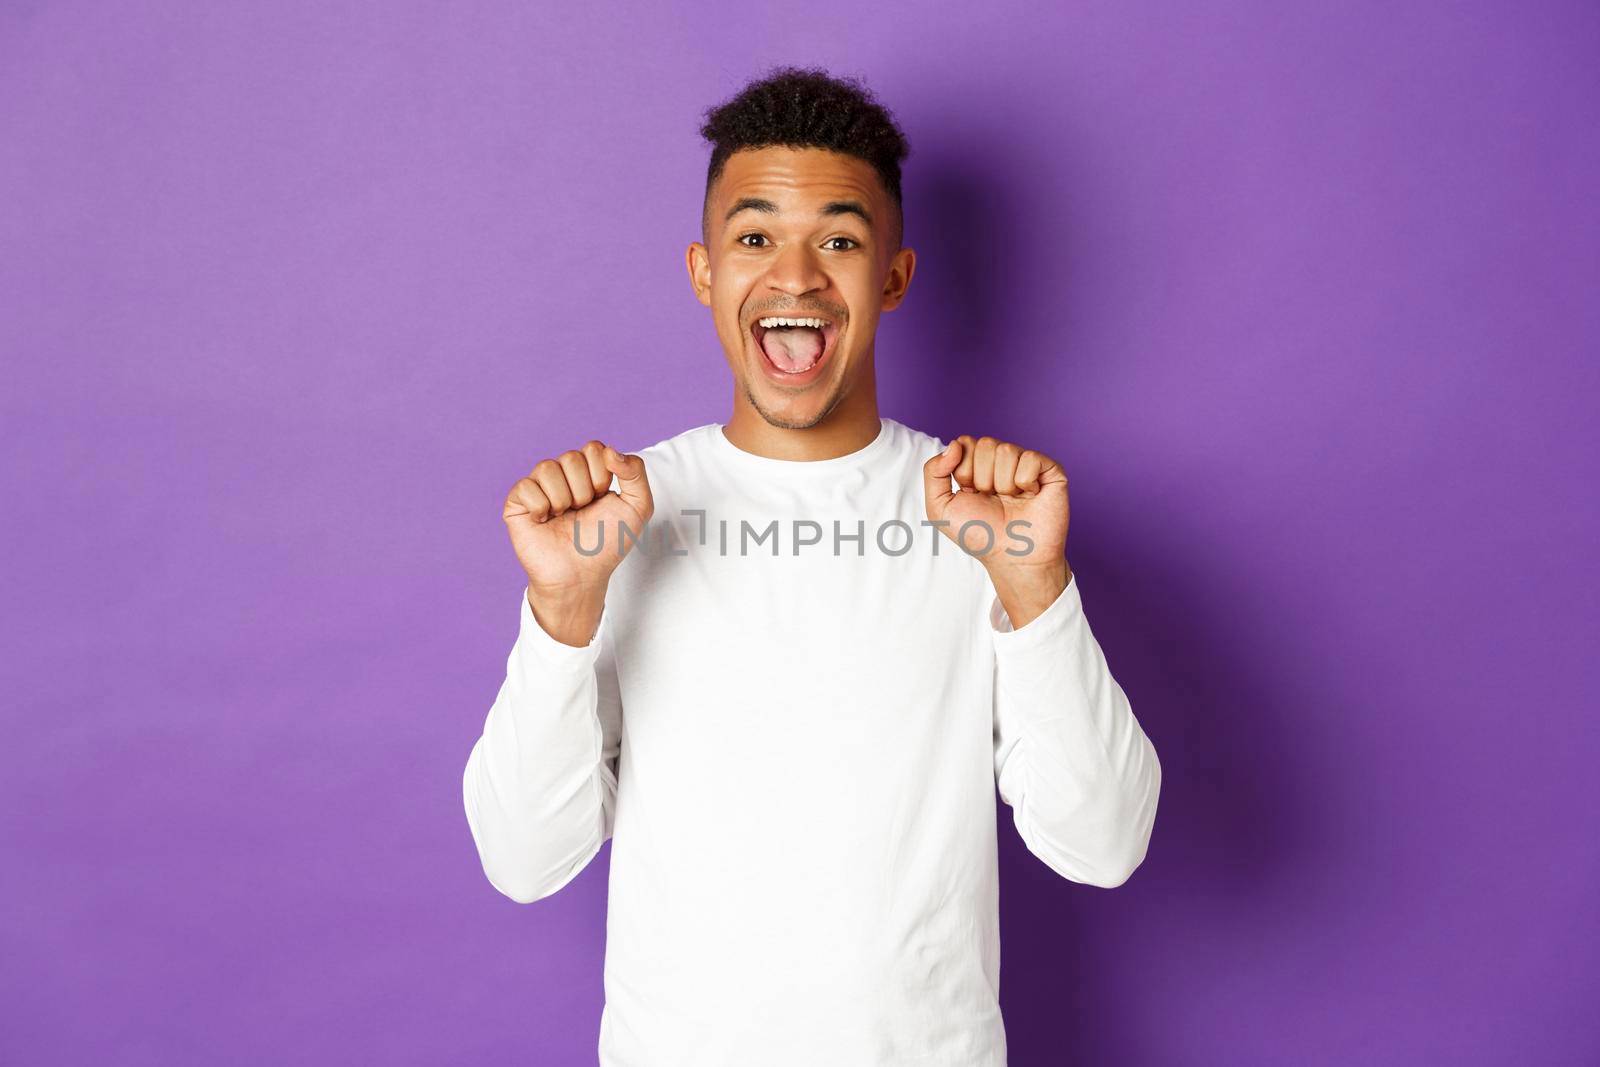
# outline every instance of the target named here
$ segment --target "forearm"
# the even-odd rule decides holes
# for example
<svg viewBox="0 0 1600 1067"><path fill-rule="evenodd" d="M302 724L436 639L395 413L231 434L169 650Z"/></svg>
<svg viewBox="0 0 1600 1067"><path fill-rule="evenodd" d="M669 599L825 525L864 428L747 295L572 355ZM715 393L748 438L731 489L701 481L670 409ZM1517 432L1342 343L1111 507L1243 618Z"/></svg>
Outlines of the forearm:
<svg viewBox="0 0 1600 1067"><path fill-rule="evenodd" d="M606 836L608 807L616 785L605 759L594 662L597 654L599 615L587 628L593 641L577 647L561 643L540 627L529 600L503 682L467 762L463 780L464 808L487 878L503 894L525 903L552 894L572 879L598 851Z"/></svg>
<svg viewBox="0 0 1600 1067"><path fill-rule="evenodd" d="M1014 809L1015 822L1029 849L1062 875L1076 881L1109 887L1121 884L1144 859L1153 826L1160 785L1160 766L1154 748L1135 717L1084 617L1076 581L1071 581L1057 599L1024 627L996 634L997 775L1003 796Z"/></svg>

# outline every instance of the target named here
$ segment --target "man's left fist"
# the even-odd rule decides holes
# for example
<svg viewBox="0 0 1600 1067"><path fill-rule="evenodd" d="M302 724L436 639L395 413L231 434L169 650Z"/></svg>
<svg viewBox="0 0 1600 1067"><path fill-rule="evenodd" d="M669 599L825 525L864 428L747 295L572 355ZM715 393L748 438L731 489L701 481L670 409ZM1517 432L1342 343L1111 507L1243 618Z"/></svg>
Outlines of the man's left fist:
<svg viewBox="0 0 1600 1067"><path fill-rule="evenodd" d="M1047 455L987 436L977 438L964 434L953 439L945 450L924 465L927 515L947 537L978 558L987 569L1015 626L1020 626L1048 606L1071 579L1065 556L1065 542L1069 523L1068 480L1059 464ZM959 490L949 486L952 473Z"/></svg>

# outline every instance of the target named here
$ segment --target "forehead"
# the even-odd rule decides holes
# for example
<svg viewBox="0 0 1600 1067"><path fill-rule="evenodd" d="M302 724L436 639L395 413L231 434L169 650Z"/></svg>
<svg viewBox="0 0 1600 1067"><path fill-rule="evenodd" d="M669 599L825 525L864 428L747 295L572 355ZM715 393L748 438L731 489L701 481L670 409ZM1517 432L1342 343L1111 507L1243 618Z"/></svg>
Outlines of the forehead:
<svg viewBox="0 0 1600 1067"><path fill-rule="evenodd" d="M727 205L742 197L758 197L774 201L780 212L813 214L822 203L833 200L858 200L869 206L875 218L886 219L888 198L875 169L865 161L849 155L818 148L768 147L738 150L727 159L712 196L719 208L713 222L719 226Z"/></svg>

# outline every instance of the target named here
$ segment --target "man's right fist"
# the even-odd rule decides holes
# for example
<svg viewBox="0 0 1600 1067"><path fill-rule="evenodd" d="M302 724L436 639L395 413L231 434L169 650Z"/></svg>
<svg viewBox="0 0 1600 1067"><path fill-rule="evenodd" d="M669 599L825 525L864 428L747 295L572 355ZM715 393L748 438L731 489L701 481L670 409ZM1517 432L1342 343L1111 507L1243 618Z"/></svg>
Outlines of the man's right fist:
<svg viewBox="0 0 1600 1067"><path fill-rule="evenodd" d="M529 579L531 596L565 597L603 591L611 575L635 540L622 539L619 523L628 525L633 539L641 539L654 507L642 456L623 454L593 439L582 447L541 461L511 488L502 512L515 552ZM613 474L617 478L619 490L607 491ZM604 532L601 551L593 551ZM581 541L575 539L575 531L581 524Z"/></svg>

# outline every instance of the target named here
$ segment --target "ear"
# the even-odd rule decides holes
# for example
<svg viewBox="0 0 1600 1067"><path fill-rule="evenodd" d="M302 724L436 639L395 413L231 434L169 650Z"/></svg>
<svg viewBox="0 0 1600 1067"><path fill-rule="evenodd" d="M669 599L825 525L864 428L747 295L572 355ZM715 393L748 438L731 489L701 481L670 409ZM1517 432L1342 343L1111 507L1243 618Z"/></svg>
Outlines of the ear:
<svg viewBox="0 0 1600 1067"><path fill-rule="evenodd" d="M882 293L881 311L894 310L904 298L914 272L916 259L914 250L908 247L902 247L893 255Z"/></svg>
<svg viewBox="0 0 1600 1067"><path fill-rule="evenodd" d="M711 277L708 251L704 245L699 242L694 242L689 245L686 251L686 265L696 297L704 306L711 307Z"/></svg>

